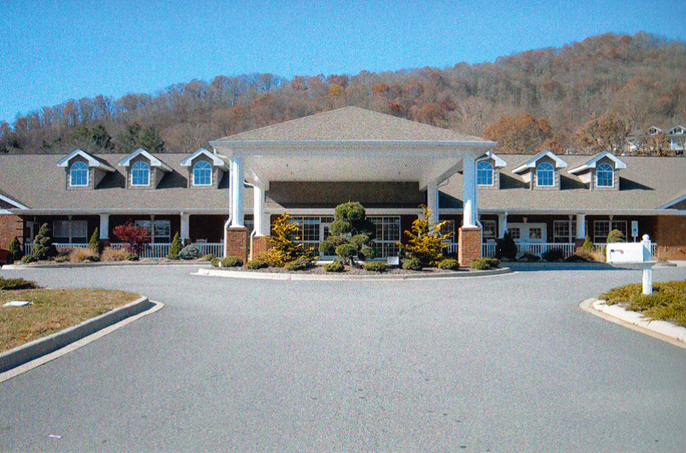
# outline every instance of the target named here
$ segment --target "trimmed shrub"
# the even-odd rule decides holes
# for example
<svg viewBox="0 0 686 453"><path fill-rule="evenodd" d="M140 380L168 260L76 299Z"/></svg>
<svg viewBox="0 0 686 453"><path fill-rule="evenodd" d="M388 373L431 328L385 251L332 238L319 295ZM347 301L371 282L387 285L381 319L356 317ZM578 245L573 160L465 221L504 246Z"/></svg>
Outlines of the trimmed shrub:
<svg viewBox="0 0 686 453"><path fill-rule="evenodd" d="M541 257L528 253L526 253L520 257L518 261L527 262L537 262L541 260Z"/></svg>
<svg viewBox="0 0 686 453"><path fill-rule="evenodd" d="M128 260L130 254L127 250L123 248L119 249L115 249L108 247L103 250L100 260L104 262L113 262L124 261Z"/></svg>
<svg viewBox="0 0 686 453"><path fill-rule="evenodd" d="M618 230L614 230L610 231L607 238L607 243L611 243L624 242L624 236L622 232Z"/></svg>
<svg viewBox="0 0 686 453"><path fill-rule="evenodd" d="M91 262L95 262L99 261L100 257L96 252L90 248L74 248L69 254L68 260L73 263Z"/></svg>
<svg viewBox="0 0 686 453"><path fill-rule="evenodd" d="M216 258L216 255L212 254L207 254L202 257L202 260L207 261L211 261Z"/></svg>
<svg viewBox="0 0 686 453"><path fill-rule="evenodd" d="M220 265L221 260L220 259L215 257L210 260L210 263L212 267L219 267Z"/></svg>
<svg viewBox="0 0 686 453"><path fill-rule="evenodd" d="M353 258L357 255L357 248L353 244L347 243L338 246L335 250L336 255L344 262L351 262Z"/></svg>
<svg viewBox="0 0 686 453"><path fill-rule="evenodd" d="M326 255L334 255L337 247L344 244L348 242L347 239L341 236L330 236L319 245L319 251Z"/></svg>
<svg viewBox="0 0 686 453"><path fill-rule="evenodd" d="M310 259L305 257L301 257L294 261L289 262L284 266L286 270L293 271L297 271L310 269L310 268L314 267L314 262Z"/></svg>
<svg viewBox="0 0 686 453"><path fill-rule="evenodd" d="M457 260L453 259L445 259L441 261L440 261L438 265L438 268L445 270L459 270L459 263Z"/></svg>
<svg viewBox="0 0 686 453"><path fill-rule="evenodd" d="M103 250L102 244L99 238L99 230L100 229L96 228L93 233L89 241L88 248L90 250L96 255L100 255L102 252L102 248Z"/></svg>
<svg viewBox="0 0 686 453"><path fill-rule="evenodd" d="M10 241L8 248L8 252L9 250L11 256L8 257L8 264L10 260L13 262L19 260L23 257L23 253L20 242L16 236Z"/></svg>
<svg viewBox="0 0 686 453"><path fill-rule="evenodd" d="M116 226L113 230L114 235L123 243L124 243L127 250L132 254L139 255L148 245L151 239L149 233L146 229L136 225L131 220L124 224Z"/></svg>
<svg viewBox="0 0 686 453"><path fill-rule="evenodd" d="M506 232L503 237L496 240L496 258L501 259L505 258L511 260L516 259L517 252L517 248L516 244L514 240L510 234Z"/></svg>
<svg viewBox="0 0 686 453"><path fill-rule="evenodd" d="M27 255L23 257L22 258L20 261L21 264L27 264L36 262L39 260L33 255Z"/></svg>
<svg viewBox="0 0 686 453"><path fill-rule="evenodd" d="M371 261L364 264L364 270L372 272L382 273L387 271L387 266L385 263L376 261Z"/></svg>
<svg viewBox="0 0 686 453"><path fill-rule="evenodd" d="M245 265L244 267L251 270L255 270L265 268L267 268L269 264L262 260L258 259L253 259L255 260L248 261Z"/></svg>
<svg viewBox="0 0 686 453"><path fill-rule="evenodd" d="M582 250L589 251L595 251L595 247L589 236L587 236L586 235L585 240L581 248Z"/></svg>
<svg viewBox="0 0 686 453"><path fill-rule="evenodd" d="M202 257L203 255L202 251L194 243L185 247L180 251L178 255L180 259L185 260L189 260L198 259Z"/></svg>
<svg viewBox="0 0 686 453"><path fill-rule="evenodd" d="M359 254L365 259L363 260L370 260L374 258L376 254L373 247L369 246L363 246L360 250Z"/></svg>
<svg viewBox="0 0 686 453"><path fill-rule="evenodd" d="M499 259L493 258L477 258L471 262L470 267L476 270L485 270L494 269L498 267L500 263Z"/></svg>
<svg viewBox="0 0 686 453"><path fill-rule="evenodd" d="M32 281L28 281L22 278L18 278L6 279L0 276L0 290L14 290L33 289L38 288L37 284Z"/></svg>
<svg viewBox="0 0 686 453"><path fill-rule="evenodd" d="M176 260L180 258L179 254L183 247L179 236L179 233L176 233L173 238L169 253L166 257L166 258Z"/></svg>
<svg viewBox="0 0 686 453"><path fill-rule="evenodd" d="M243 262L240 258L233 256L228 256L220 260L220 263L221 267L228 268L235 267L239 267L243 266Z"/></svg>
<svg viewBox="0 0 686 453"><path fill-rule="evenodd" d="M576 254L572 255L564 259L565 262L588 262L589 260L580 255L581 251L580 251Z"/></svg>
<svg viewBox="0 0 686 453"><path fill-rule="evenodd" d="M558 248L553 248L548 250L541 255L542 259L549 262L560 261L564 260L564 252L562 249Z"/></svg>
<svg viewBox="0 0 686 453"><path fill-rule="evenodd" d="M405 260L404 259L402 266L403 269L408 270L420 271L424 268L421 262L418 258L410 258Z"/></svg>
<svg viewBox="0 0 686 453"><path fill-rule="evenodd" d="M33 254L37 260L45 260L57 256L58 252L53 243L52 237L50 236L51 232L47 222L41 226L41 227L34 240Z"/></svg>
<svg viewBox="0 0 686 453"><path fill-rule="evenodd" d="M334 261L325 265L324 266L324 270L327 272L343 272L345 269L344 265L339 261Z"/></svg>

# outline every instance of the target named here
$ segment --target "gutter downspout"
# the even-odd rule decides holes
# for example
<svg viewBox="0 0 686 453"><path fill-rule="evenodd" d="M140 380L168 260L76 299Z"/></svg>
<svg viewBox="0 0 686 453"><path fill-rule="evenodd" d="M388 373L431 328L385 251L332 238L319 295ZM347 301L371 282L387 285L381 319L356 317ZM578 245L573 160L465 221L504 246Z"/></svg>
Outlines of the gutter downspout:
<svg viewBox="0 0 686 453"><path fill-rule="evenodd" d="M223 253L223 257L226 258L226 251L228 240L228 229L230 226L232 218L231 215L231 209L230 207L228 218L224 225L223 239L224 239ZM229 180L230 183L229 188L229 199L232 200L233 198L233 189L234 191L233 183L233 178L230 177Z"/></svg>

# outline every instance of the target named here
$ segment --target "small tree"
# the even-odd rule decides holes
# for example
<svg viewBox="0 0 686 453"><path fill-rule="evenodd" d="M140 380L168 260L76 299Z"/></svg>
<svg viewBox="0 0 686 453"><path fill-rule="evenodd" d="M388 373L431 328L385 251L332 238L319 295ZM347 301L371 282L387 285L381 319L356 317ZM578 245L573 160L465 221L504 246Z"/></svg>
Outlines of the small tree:
<svg viewBox="0 0 686 453"><path fill-rule="evenodd" d="M96 228L93 233L89 241L88 248L90 250L94 253L98 255L102 254L102 244L99 238L99 230L100 229Z"/></svg>
<svg viewBox="0 0 686 453"><path fill-rule="evenodd" d="M587 236L586 235L585 240L581 248L586 251L595 251L595 247L589 236Z"/></svg>
<svg viewBox="0 0 686 453"><path fill-rule="evenodd" d="M338 205L335 209L334 220L329 229L331 235L320 244L319 250L326 254L334 253L345 263L353 263L357 257L362 256L367 260L374 257L374 251L370 244L375 234L375 225L367 218L365 208L358 202L349 202Z"/></svg>
<svg viewBox="0 0 686 453"><path fill-rule="evenodd" d="M284 212L275 222L272 226L272 234L268 238L268 242L271 246L269 250L263 254L262 258L271 266L282 267L287 263L298 259L307 255L303 244L297 242L300 238L298 235L300 228L299 224L293 220L294 219Z"/></svg>
<svg viewBox="0 0 686 453"><path fill-rule="evenodd" d="M20 260L23 256L23 252L19 241L16 235L10 242L8 248L9 253L10 251L10 257L9 257L12 261L16 261Z"/></svg>
<svg viewBox="0 0 686 453"><path fill-rule="evenodd" d="M624 236L622 232L618 230L614 230L610 231L607 238L607 243L611 243L622 242L624 241Z"/></svg>
<svg viewBox="0 0 686 453"><path fill-rule="evenodd" d="M58 252L53 243L50 229L47 223L44 223L41 227L38 233L34 239L34 243L33 256L38 260L45 260L49 258L57 256Z"/></svg>
<svg viewBox="0 0 686 453"><path fill-rule="evenodd" d="M500 259L505 258L513 260L516 258L517 252L517 247L515 242L511 235L507 231L503 237L496 240L496 258Z"/></svg>
<svg viewBox="0 0 686 453"><path fill-rule="evenodd" d="M150 241L150 237L148 231L144 228L135 225L133 222L130 221L122 225L115 227L113 231L114 235L124 244L128 252L137 255L147 247L147 245Z"/></svg>
<svg viewBox="0 0 686 453"><path fill-rule="evenodd" d="M169 253L167 256L168 259L175 259L173 260L179 259L179 254L183 247L180 238L178 231L174 236L172 242Z"/></svg>
<svg viewBox="0 0 686 453"><path fill-rule="evenodd" d="M423 217L415 220L412 225L411 230L403 232L409 237L408 244L398 243L406 257L418 259L422 266L436 266L443 257L442 253L443 249L448 247L447 241L455 233L451 232L443 234L442 229L448 222L447 221L435 223L430 220L431 212L428 207L422 205L423 213Z"/></svg>

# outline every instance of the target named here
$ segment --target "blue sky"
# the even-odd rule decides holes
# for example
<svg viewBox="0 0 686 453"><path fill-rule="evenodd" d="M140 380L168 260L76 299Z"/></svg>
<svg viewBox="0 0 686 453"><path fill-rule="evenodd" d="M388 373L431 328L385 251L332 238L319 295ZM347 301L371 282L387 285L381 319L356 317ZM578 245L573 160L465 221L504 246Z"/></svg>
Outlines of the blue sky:
<svg viewBox="0 0 686 453"><path fill-rule="evenodd" d="M686 41L686 1L601 1L563 2L539 1L377 1L270 1L195 1L101 0L97 1L47 0L0 0L0 120L13 122L18 112L25 114L42 107L100 94L117 98L127 93L153 93L175 83L199 79L210 81L216 76L268 72L290 78L296 75L355 74L363 70L375 72L427 66L443 68L461 62L478 63L525 50L563 45L607 32L634 34L641 31Z"/></svg>

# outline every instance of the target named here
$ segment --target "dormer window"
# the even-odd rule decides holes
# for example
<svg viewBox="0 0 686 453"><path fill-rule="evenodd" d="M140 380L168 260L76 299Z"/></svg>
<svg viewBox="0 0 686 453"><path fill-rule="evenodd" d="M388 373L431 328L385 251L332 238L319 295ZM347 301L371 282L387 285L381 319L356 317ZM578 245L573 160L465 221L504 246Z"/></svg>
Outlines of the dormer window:
<svg viewBox="0 0 686 453"><path fill-rule="evenodd" d="M552 164L545 162L541 162L536 168L536 185L540 187L550 187L554 186L555 182L555 170Z"/></svg>
<svg viewBox="0 0 686 453"><path fill-rule="evenodd" d="M148 163L144 161L138 161L133 164L131 168L131 186L150 186L150 167Z"/></svg>
<svg viewBox="0 0 686 453"><path fill-rule="evenodd" d="M493 178L494 168L492 163L488 161L482 161L477 163L477 185L484 186L493 186Z"/></svg>
<svg viewBox="0 0 686 453"><path fill-rule="evenodd" d="M81 161L77 161L72 164L69 171L70 179L70 187L85 187L89 185L89 169L86 163Z"/></svg>
<svg viewBox="0 0 686 453"><path fill-rule="evenodd" d="M210 186L212 183L212 167L210 163L204 160L199 160L193 167L193 186Z"/></svg>
<svg viewBox="0 0 686 453"><path fill-rule="evenodd" d="M596 172L596 187L614 187L614 169L609 163L603 163L598 166Z"/></svg>

